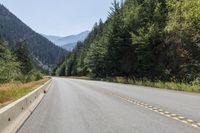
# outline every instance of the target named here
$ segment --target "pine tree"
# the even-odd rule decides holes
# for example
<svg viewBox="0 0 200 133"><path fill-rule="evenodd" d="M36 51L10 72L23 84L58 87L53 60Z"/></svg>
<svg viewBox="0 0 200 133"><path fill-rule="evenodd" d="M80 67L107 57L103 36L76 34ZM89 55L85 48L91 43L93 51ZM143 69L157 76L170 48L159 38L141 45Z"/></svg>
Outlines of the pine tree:
<svg viewBox="0 0 200 133"><path fill-rule="evenodd" d="M107 67L108 67L112 76L118 76L122 75L121 68L121 64L123 64L122 59L124 52L127 47L126 46L126 38L124 35L124 30L125 32L124 25L123 16L123 12L120 11L122 10L120 4L120 3L115 0L114 0L113 4L112 2L111 12L109 17L111 18L109 28L109 33L108 50L107 54L108 52L109 63Z"/></svg>
<svg viewBox="0 0 200 133"><path fill-rule="evenodd" d="M8 48L7 45L7 43L1 39L0 40L0 83L3 83L12 81L16 80L21 73L19 67L20 67L20 63L16 61L16 58L15 57Z"/></svg>
<svg viewBox="0 0 200 133"><path fill-rule="evenodd" d="M31 60L27 46L27 45L26 41L19 41L18 43L17 41L16 47L16 51L15 51L17 58L20 63L20 68L23 74L25 75L29 73L30 71L34 69L34 66Z"/></svg>
<svg viewBox="0 0 200 133"><path fill-rule="evenodd" d="M104 23L100 19L100 22L95 24L94 28L84 42L80 46L78 45L66 59L63 64L59 65L57 69L58 71L66 63L66 75L83 76L89 75L96 77L113 77L117 76L132 77L139 79L170 81L184 81L189 82L200 76L200 46L199 42L200 38L200 22L199 24L200 17L200 4L199 0L194 0L190 1L184 0L127 0L121 4L115 0L114 0L108 18Z"/></svg>

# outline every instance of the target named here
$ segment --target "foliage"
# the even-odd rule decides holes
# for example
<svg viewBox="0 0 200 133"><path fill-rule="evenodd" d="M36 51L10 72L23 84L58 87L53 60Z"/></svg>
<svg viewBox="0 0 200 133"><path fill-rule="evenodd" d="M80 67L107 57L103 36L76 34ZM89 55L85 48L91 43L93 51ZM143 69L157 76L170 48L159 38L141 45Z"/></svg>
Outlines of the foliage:
<svg viewBox="0 0 200 133"><path fill-rule="evenodd" d="M45 79L42 79L38 81L34 81L27 83L21 84L23 83L12 83L4 84L0 84L0 109L1 107L1 106L5 106L5 104L7 104L12 101L17 99L25 95L34 89L35 89L43 84L48 80L50 79L46 78L43 78Z"/></svg>
<svg viewBox="0 0 200 133"><path fill-rule="evenodd" d="M25 41L21 41L17 43L16 46L16 51L15 51L18 61L22 63L20 63L20 68L23 75L24 73L24 75L29 73L33 68L34 70L34 67L30 58L29 53L27 46L27 43Z"/></svg>
<svg viewBox="0 0 200 133"><path fill-rule="evenodd" d="M7 43L2 40L0 40L0 83L13 81L14 80L21 74L20 69L20 63L18 62L17 61L16 57L14 56L8 48L7 45Z"/></svg>
<svg viewBox="0 0 200 133"><path fill-rule="evenodd" d="M200 23L199 25L200 18L200 4L199 0L193 0L189 1L185 0L128 0L120 3L114 0L108 18L104 23L101 21L95 24L93 29L85 41L77 46L63 62L56 67L57 75L61 75L59 72L63 71L62 75L71 76L88 76L104 78L109 77L127 77L125 78L133 77L136 79L148 79L148 81L182 82L186 82L191 83L200 77Z"/></svg>
<svg viewBox="0 0 200 133"><path fill-rule="evenodd" d="M0 40L0 83L5 83L17 81L26 82L28 82L42 79L43 76L41 72L38 71L33 64L31 59L30 58L29 52L26 46L26 42L25 41L21 42L18 42L17 47L15 52L10 51L7 46L8 45L6 41Z"/></svg>
<svg viewBox="0 0 200 133"><path fill-rule="evenodd" d="M4 38L7 42L8 40L9 45L8 45L10 49L15 50L17 42L21 39L26 41L28 50L31 51L30 56L32 59L34 64L41 68L45 69L47 72L51 70L65 55L66 57L67 51L55 45L51 42L49 41L41 35L35 32L21 21L7 9L2 5L0 3L0 36Z"/></svg>

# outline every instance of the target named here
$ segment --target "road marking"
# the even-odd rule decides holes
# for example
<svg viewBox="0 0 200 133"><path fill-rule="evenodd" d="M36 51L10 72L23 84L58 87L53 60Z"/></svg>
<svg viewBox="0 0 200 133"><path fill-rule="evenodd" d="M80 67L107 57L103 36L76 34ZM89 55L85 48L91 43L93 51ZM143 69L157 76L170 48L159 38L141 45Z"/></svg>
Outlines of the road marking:
<svg viewBox="0 0 200 133"><path fill-rule="evenodd" d="M182 122L186 124L187 124L187 121L183 121L185 120L181 121Z"/></svg>
<svg viewBox="0 0 200 133"><path fill-rule="evenodd" d="M100 92L104 93L109 94L122 100L134 105L136 105L149 110L154 112L171 119L174 120L178 121L185 124L195 128L199 128L200 130L200 122L195 121L182 116L174 113L172 113L168 111L161 108L150 105L149 104L142 101L140 101L131 97L129 97L117 94L118 93L114 93L110 91L103 89L97 91Z"/></svg>
<svg viewBox="0 0 200 133"><path fill-rule="evenodd" d="M167 111L163 112L166 114L170 114L171 113Z"/></svg>
<svg viewBox="0 0 200 133"><path fill-rule="evenodd" d="M198 128L200 126L193 124L192 125L192 126Z"/></svg>
<svg viewBox="0 0 200 133"><path fill-rule="evenodd" d="M175 114L171 114L171 116L178 116Z"/></svg>
<svg viewBox="0 0 200 133"><path fill-rule="evenodd" d="M184 117L180 116L177 118L184 119Z"/></svg>
<svg viewBox="0 0 200 133"><path fill-rule="evenodd" d="M193 122L193 120L188 119L187 121L189 122Z"/></svg>
<svg viewBox="0 0 200 133"><path fill-rule="evenodd" d="M195 121L179 115L174 113L172 113L163 109L150 105L141 101L139 101L130 97L127 97L120 95L110 92L105 91L107 92L105 93L108 93L123 100L124 101L125 101L132 104L139 106L152 111L156 113L162 114L161 115L169 118L183 123L191 126L195 128L200 128L200 122Z"/></svg>
<svg viewBox="0 0 200 133"><path fill-rule="evenodd" d="M174 120L180 120L176 117L173 117Z"/></svg>

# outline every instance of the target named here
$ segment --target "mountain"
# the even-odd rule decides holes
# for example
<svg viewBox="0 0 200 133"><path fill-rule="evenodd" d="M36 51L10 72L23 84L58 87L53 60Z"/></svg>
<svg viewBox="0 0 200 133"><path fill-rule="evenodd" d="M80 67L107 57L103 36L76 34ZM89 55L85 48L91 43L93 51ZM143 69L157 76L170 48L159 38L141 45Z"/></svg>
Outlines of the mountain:
<svg viewBox="0 0 200 133"><path fill-rule="evenodd" d="M62 38L62 37L50 35L40 34L49 40L50 41L54 43L55 41Z"/></svg>
<svg viewBox="0 0 200 133"><path fill-rule="evenodd" d="M34 31L29 27L25 24L7 9L7 8L0 4L0 37L7 41L9 44L9 48L13 50L15 50L16 46L16 43L20 40L25 40L28 44L28 48L30 52L32 59L37 66L42 68L46 70L49 70L57 64L68 52L62 48L59 47L55 45L50 41L44 37Z"/></svg>
<svg viewBox="0 0 200 133"><path fill-rule="evenodd" d="M76 35L72 35L64 37L53 36L51 35L42 35L52 42L58 46L59 46L69 51L72 51L74 47L75 47L77 42L80 41L84 41L86 37L87 37L90 32L91 31L86 31L82 32Z"/></svg>
<svg viewBox="0 0 200 133"><path fill-rule="evenodd" d="M72 43L80 41L84 41L84 39L88 36L89 32L90 31L83 31L85 32L81 32L80 34L68 36L61 38L55 41L57 45L58 43L61 47L62 46L66 44Z"/></svg>
<svg viewBox="0 0 200 133"><path fill-rule="evenodd" d="M77 43L78 42L73 42L75 43L70 43L60 46L63 48L69 51L71 51L76 47Z"/></svg>

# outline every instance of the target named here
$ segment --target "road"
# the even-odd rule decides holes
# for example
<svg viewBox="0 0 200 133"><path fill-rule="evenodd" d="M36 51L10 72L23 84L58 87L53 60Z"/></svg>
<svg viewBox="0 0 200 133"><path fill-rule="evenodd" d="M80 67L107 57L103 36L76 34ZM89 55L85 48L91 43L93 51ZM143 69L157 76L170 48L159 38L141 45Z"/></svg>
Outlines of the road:
<svg viewBox="0 0 200 133"><path fill-rule="evenodd" d="M95 81L61 78L53 78L53 82L49 91L42 101L33 113L20 129L18 133L200 133L200 108L200 94L181 92L138 86Z"/></svg>

